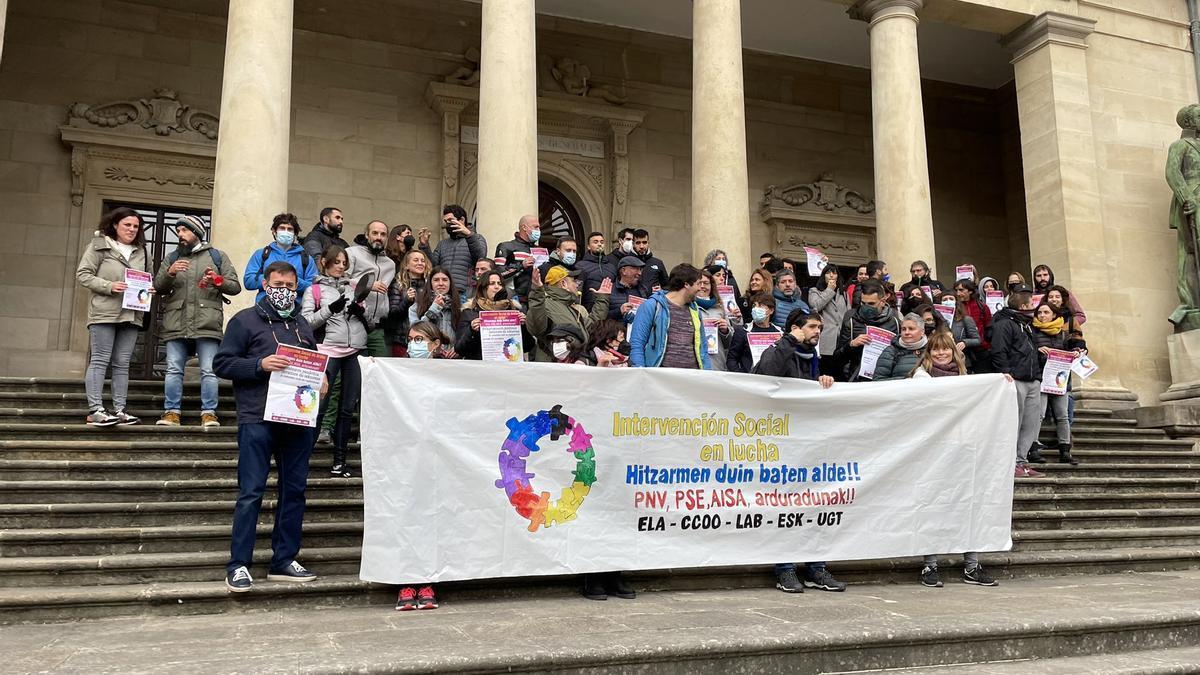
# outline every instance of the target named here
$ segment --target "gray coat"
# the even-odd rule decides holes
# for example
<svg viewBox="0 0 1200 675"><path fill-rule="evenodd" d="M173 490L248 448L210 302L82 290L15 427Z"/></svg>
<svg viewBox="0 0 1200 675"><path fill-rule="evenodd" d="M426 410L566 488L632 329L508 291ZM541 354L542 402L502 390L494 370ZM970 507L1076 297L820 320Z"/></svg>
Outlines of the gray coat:
<svg viewBox="0 0 1200 675"><path fill-rule="evenodd" d="M818 351L821 356L828 356L833 354L837 347L838 338L848 306L846 295L836 288L828 287L822 292L815 287L809 290L809 305L813 313L819 315L822 320L822 330L819 341Z"/></svg>
<svg viewBox="0 0 1200 675"><path fill-rule="evenodd" d="M81 259L76 272L77 281L91 293L88 312L87 325L113 323L141 323L144 312L122 308L124 292L112 292L112 284L124 281L126 268L149 272L147 257L144 247L136 247L131 254L131 259L127 260L110 243L106 237L97 232L96 236L88 246Z"/></svg>
<svg viewBox="0 0 1200 675"><path fill-rule="evenodd" d="M387 287L391 285L396 275L395 262L383 251L376 255L367 246L355 245L346 249L349 265L344 276L355 284L363 276L368 274L372 275L373 282L383 282ZM363 302L368 320L372 326L377 326L389 315L390 305L387 293L376 293L371 291Z"/></svg>
<svg viewBox="0 0 1200 675"><path fill-rule="evenodd" d="M304 294L301 309L301 313L315 333L324 332L324 336L320 343L336 346L365 349L367 345L367 330L359 319L349 316L345 309L336 314L331 311L330 305L340 297L347 297L347 303L353 302L354 286L347 277L337 279L319 274L314 281L313 288L320 286L319 292L311 291ZM321 296L319 308L314 297L317 293Z"/></svg>
<svg viewBox="0 0 1200 675"><path fill-rule="evenodd" d="M188 255L179 255L178 260L188 260L189 268L171 277L169 259L164 259L154 279L154 286L164 304L161 337L164 341L185 338L189 339L204 338L220 339L223 335L223 295L237 295L242 289L237 273L226 254L219 252L220 269L214 271L224 279L219 289L211 287L200 289L199 284L207 268L213 267L212 247L206 242L201 242Z"/></svg>
<svg viewBox="0 0 1200 675"><path fill-rule="evenodd" d="M954 321L951 330L954 339L956 343L960 342L964 343L966 349L968 350L981 346L981 341L980 336L976 325L974 319L964 314L961 320Z"/></svg>
<svg viewBox="0 0 1200 675"><path fill-rule="evenodd" d="M430 259L434 267L443 267L447 269L458 291L468 290L471 285L473 269L477 260L487 257L487 244L485 238L476 231L473 224L467 224L472 233L465 237L453 235L438 242L436 249L431 251L428 244L419 247Z"/></svg>

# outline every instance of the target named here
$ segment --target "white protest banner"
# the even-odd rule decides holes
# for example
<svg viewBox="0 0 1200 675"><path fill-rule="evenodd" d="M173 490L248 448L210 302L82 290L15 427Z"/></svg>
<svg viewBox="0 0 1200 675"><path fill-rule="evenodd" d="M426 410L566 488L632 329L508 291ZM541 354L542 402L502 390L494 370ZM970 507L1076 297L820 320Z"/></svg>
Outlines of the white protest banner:
<svg viewBox="0 0 1200 675"><path fill-rule="evenodd" d="M521 328L521 314L517 311L483 311L479 313L480 327L480 338L482 350L482 361L521 362L524 354L523 338Z"/></svg>
<svg viewBox="0 0 1200 675"><path fill-rule="evenodd" d="M747 336L753 364L756 365L767 348L776 343L782 336L782 332L776 331L768 331L764 332L747 332Z"/></svg>
<svg viewBox="0 0 1200 675"><path fill-rule="evenodd" d="M971 265L964 265L960 266L956 266L955 270L956 276L956 281L967 279L972 279L975 273L975 268Z"/></svg>
<svg viewBox="0 0 1200 675"><path fill-rule="evenodd" d="M727 317L732 316L739 311L733 285L718 285L717 288L718 295L723 305Z"/></svg>
<svg viewBox="0 0 1200 675"><path fill-rule="evenodd" d="M364 514L361 579L390 584L629 570L767 564L786 561L863 559L1011 549L1012 476L1017 426L1015 387L998 374L895 381L867 385L837 384L827 391L812 382L744 374L672 369L569 368L532 362L496 377L494 364L466 361L363 358L362 439ZM911 401L920 401L932 412L913 424ZM428 412L453 409L453 421ZM871 424L863 424L863 410L870 410Z"/></svg>
<svg viewBox="0 0 1200 675"><path fill-rule="evenodd" d="M1098 371L1098 365L1086 354L1082 354L1072 362L1071 371L1079 375L1082 379L1086 379Z"/></svg>
<svg viewBox="0 0 1200 675"><path fill-rule="evenodd" d="M534 247L529 249L534 261L534 265L539 267L549 261L549 249L540 247Z"/></svg>
<svg viewBox="0 0 1200 675"><path fill-rule="evenodd" d="M309 427L316 427L321 396L320 391L328 359L324 354L294 346L280 344L275 354L287 359L290 363L284 370L272 372L270 376L263 420Z"/></svg>
<svg viewBox="0 0 1200 675"><path fill-rule="evenodd" d="M803 247L806 253L808 274L810 276L819 276L827 265L824 254L818 249L810 247Z"/></svg>
<svg viewBox="0 0 1200 675"><path fill-rule="evenodd" d="M866 326L866 334L870 340L863 348L859 371L860 376L869 379L873 378L878 359L884 350L890 345L896 334L887 330L873 326Z"/></svg>
<svg viewBox="0 0 1200 675"><path fill-rule="evenodd" d="M151 307L153 276L149 273L127 268L124 272L124 281L126 288L123 294L122 308L140 311L148 311Z"/></svg>
<svg viewBox="0 0 1200 675"><path fill-rule="evenodd" d="M718 353L719 349L719 335L718 320L714 318L703 318L702 321L706 348L708 355L714 355Z"/></svg>
<svg viewBox="0 0 1200 675"><path fill-rule="evenodd" d="M1005 305L1004 295L1002 291L986 291L985 293L986 303L990 311L994 314L1000 311Z"/></svg>
<svg viewBox="0 0 1200 675"><path fill-rule="evenodd" d="M1061 395L1066 393L1066 389L1075 356L1073 352L1051 349L1048 353L1042 377L1041 392L1053 395Z"/></svg>

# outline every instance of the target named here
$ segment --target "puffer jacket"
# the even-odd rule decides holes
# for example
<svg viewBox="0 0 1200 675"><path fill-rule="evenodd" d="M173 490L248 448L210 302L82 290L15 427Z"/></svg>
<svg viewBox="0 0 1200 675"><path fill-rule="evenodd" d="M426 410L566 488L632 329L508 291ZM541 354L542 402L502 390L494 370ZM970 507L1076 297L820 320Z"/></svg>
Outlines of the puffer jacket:
<svg viewBox="0 0 1200 675"><path fill-rule="evenodd" d="M1031 326L1031 319L1007 307L994 315L991 355L992 363L996 372L1010 374L1015 380L1026 381L1035 381L1041 378L1041 369Z"/></svg>
<svg viewBox="0 0 1200 675"><path fill-rule="evenodd" d="M301 313L316 335L323 333L321 343L333 346L365 349L367 345L367 330L362 321L355 317L350 316L345 308L339 313L333 313L329 306L340 297L347 297L347 307L354 299L354 284L346 277L334 278L320 274L303 298L301 309ZM319 293L320 297L319 304L314 296Z"/></svg>
<svg viewBox="0 0 1200 675"><path fill-rule="evenodd" d="M837 348L838 335L848 308L848 301L844 293L839 293L836 287L827 287L823 291L815 287L809 290L809 305L812 311L821 317L823 325L818 347L819 354L823 356L831 356Z"/></svg>
<svg viewBox="0 0 1200 675"><path fill-rule="evenodd" d="M169 273L170 258L164 259L154 279L154 286L164 306L160 340L205 338L220 339L223 335L224 318L223 309L223 296L237 295L242 289L235 270L228 256L216 250L220 263L220 269L214 272L223 278L219 288L208 286L202 289L198 286L206 269L213 267L213 248L206 242L201 242L188 254L178 256L177 260L188 260L189 268L173 276Z"/></svg>
<svg viewBox="0 0 1200 675"><path fill-rule="evenodd" d="M629 364L633 367L657 367L662 363L666 350L670 324L670 309L668 305L667 291L659 290L639 307L631 328L629 340L631 348ZM711 363L704 344L702 324L697 306L694 303L687 308L693 327L693 346L699 368L706 370L712 370Z"/></svg>
<svg viewBox="0 0 1200 675"><path fill-rule="evenodd" d="M964 314L962 319L954 321L951 327L951 333L956 343L962 342L969 353L975 348L979 347L981 343L981 338L975 322L971 317Z"/></svg>
<svg viewBox="0 0 1200 675"><path fill-rule="evenodd" d="M144 247L135 247L129 260L113 247L108 238L96 232L95 237L88 246L81 259L76 272L77 281L91 293L88 311L87 325L115 323L126 323L141 324L144 312L122 308L124 292L112 292L113 283L124 282L126 269L149 271L147 255Z"/></svg>
<svg viewBox="0 0 1200 675"><path fill-rule="evenodd" d="M910 349L901 346L898 335L886 349L879 356L874 374L873 381L877 381L907 378L913 370L919 363L921 358L925 351L925 347Z"/></svg>
<svg viewBox="0 0 1200 675"><path fill-rule="evenodd" d="M346 249L349 265L344 276L356 284L361 277L368 274L372 276L372 283L381 282L390 286L396 274L395 264L383 249L377 254L365 245L354 245ZM390 310L388 294L371 291L363 301L367 319L372 327L377 327L388 317Z"/></svg>
<svg viewBox="0 0 1200 675"><path fill-rule="evenodd" d="M594 294L605 278L611 279L615 285L618 275L617 265L619 260L619 256L602 253L598 255L585 251L575 266L583 273L579 280L583 295L583 304L590 308L593 303Z"/></svg>
<svg viewBox="0 0 1200 675"><path fill-rule="evenodd" d="M887 330L898 335L900 330L900 321L891 306L886 306L882 312L868 319L864 313L864 306L860 304L852 310L847 312L840 328L837 346L834 356L842 366L848 380L856 379L861 362L863 346L854 347L850 345L852 340L865 333L868 325Z"/></svg>
<svg viewBox="0 0 1200 675"><path fill-rule="evenodd" d="M554 363L555 359L550 351L550 341L547 334L555 327L561 325L573 325L586 337L590 336L592 328L608 316L610 294L596 292L593 306L589 312L578 301L578 297L559 286L532 287L530 292L526 326L538 342L537 349L533 350L535 361Z"/></svg>
<svg viewBox="0 0 1200 675"><path fill-rule="evenodd" d="M311 258L316 259L320 258L325 249L332 245L337 245L345 249L350 246L340 235L326 230L319 224L303 238L302 244L303 248Z"/></svg>
<svg viewBox="0 0 1200 675"><path fill-rule="evenodd" d="M487 256L487 246L485 238L475 230L474 224L467 224L471 234L465 236L454 234L438 242L436 249L431 250L427 243L419 247L428 256L434 267L442 267L447 269L456 287L461 290L470 288L473 270L476 261Z"/></svg>
<svg viewBox="0 0 1200 675"><path fill-rule="evenodd" d="M820 373L819 363L820 357L814 350L801 347L798 341L791 333L783 335L776 343L765 350L758 363L753 369L753 374L801 379L815 381L819 379Z"/></svg>
<svg viewBox="0 0 1200 675"><path fill-rule="evenodd" d="M803 299L803 294L798 286L791 296L786 295L776 287L772 293L776 303L776 308L771 322L778 328L782 330L790 313L798 308L803 310L807 313L811 313L809 306Z"/></svg>

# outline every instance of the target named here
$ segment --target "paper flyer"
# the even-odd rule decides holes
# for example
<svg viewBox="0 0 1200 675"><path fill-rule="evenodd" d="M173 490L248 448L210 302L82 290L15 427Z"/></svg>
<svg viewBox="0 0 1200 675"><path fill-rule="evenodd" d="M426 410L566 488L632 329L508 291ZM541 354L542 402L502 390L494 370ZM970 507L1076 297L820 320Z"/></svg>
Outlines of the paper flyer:
<svg viewBox="0 0 1200 675"><path fill-rule="evenodd" d="M718 320L714 318L704 318L702 321L706 347L708 355L714 355L718 353L719 343L719 335Z"/></svg>
<svg viewBox="0 0 1200 675"><path fill-rule="evenodd" d="M539 267L549 261L549 249L545 248L536 247L530 249L530 253L533 257L535 266Z"/></svg>
<svg viewBox="0 0 1200 675"><path fill-rule="evenodd" d="M1032 301L1035 308L1041 304L1045 294L1032 294Z"/></svg>
<svg viewBox="0 0 1200 675"><path fill-rule="evenodd" d="M753 364L756 366L764 351L769 347L777 342L782 336L782 332L772 331L766 332L748 332L747 337L752 357Z"/></svg>
<svg viewBox="0 0 1200 675"><path fill-rule="evenodd" d="M890 344L895 337L895 333L873 326L867 326L866 334L871 340L864 346L859 371L860 376L869 379L873 378L879 357Z"/></svg>
<svg viewBox="0 0 1200 675"><path fill-rule="evenodd" d="M732 316L738 309L735 293L732 285L718 285L717 288L718 295L722 303L727 316Z"/></svg>
<svg viewBox="0 0 1200 675"><path fill-rule="evenodd" d="M920 288L927 298L932 299L933 295L932 288L931 286L921 286Z"/></svg>
<svg viewBox="0 0 1200 675"><path fill-rule="evenodd" d="M1056 395L1065 394L1075 356L1073 352L1051 349L1048 353L1042 377L1041 393Z"/></svg>
<svg viewBox="0 0 1200 675"><path fill-rule="evenodd" d="M962 266L956 266L955 271L956 277L956 281L967 279L972 279L975 271L974 267L970 265L966 265Z"/></svg>
<svg viewBox="0 0 1200 675"><path fill-rule="evenodd" d="M992 314L999 312L1004 306L1004 295L1002 291L985 291L985 302Z"/></svg>
<svg viewBox="0 0 1200 675"><path fill-rule="evenodd" d="M521 327L521 314L517 311L483 311L479 313L482 354L482 360L516 363L523 361L524 349Z"/></svg>
<svg viewBox="0 0 1200 675"><path fill-rule="evenodd" d="M1075 359L1071 366L1071 371L1075 373L1084 379L1088 378L1098 370L1098 365L1086 354L1082 354Z"/></svg>
<svg viewBox="0 0 1200 675"><path fill-rule="evenodd" d="M275 354L286 358L290 365L283 370L271 372L263 419L267 421L310 427L317 427L321 396L320 392L328 359L326 355L299 347L280 344Z"/></svg>
<svg viewBox="0 0 1200 675"><path fill-rule="evenodd" d="M123 296L122 308L140 311L148 311L151 307L153 276L149 273L127 268L124 273L124 282L126 286Z"/></svg>
<svg viewBox="0 0 1200 675"><path fill-rule="evenodd" d="M944 304L938 304L933 307L942 317L948 327L953 325L954 320L955 308L952 306L948 306Z"/></svg>
<svg viewBox="0 0 1200 675"><path fill-rule="evenodd" d="M804 247L806 254L808 272L809 276L819 276L827 264L824 259L824 254L818 249L810 247Z"/></svg>

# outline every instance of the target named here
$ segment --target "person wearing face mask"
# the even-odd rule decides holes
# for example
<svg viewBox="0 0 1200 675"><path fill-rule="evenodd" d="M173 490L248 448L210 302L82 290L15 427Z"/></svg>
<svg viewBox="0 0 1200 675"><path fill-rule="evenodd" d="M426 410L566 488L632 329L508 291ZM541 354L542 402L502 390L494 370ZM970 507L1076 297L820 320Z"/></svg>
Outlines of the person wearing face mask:
<svg viewBox="0 0 1200 675"><path fill-rule="evenodd" d="M776 274L773 293L776 303L776 310L771 322L778 328L782 329L788 316L796 309L803 309L807 314L812 312L803 298L803 294L798 286L795 273L786 269Z"/></svg>
<svg viewBox="0 0 1200 675"><path fill-rule="evenodd" d="M925 379L965 375L967 371L965 362L951 335L943 330L930 336L926 352L908 376L914 379ZM964 552L963 582L971 585L988 586L997 586L998 582L984 571L978 560L978 552ZM920 580L923 586L941 588L943 584L938 569L938 560L936 555L925 555L923 567L920 574Z"/></svg>
<svg viewBox="0 0 1200 675"><path fill-rule="evenodd" d="M425 253L419 249L410 249L403 257L398 271L390 286L388 295L392 325L392 356L405 357L405 347L410 324L408 318L410 308L416 300L417 293L428 283L432 267Z"/></svg>
<svg viewBox="0 0 1200 675"><path fill-rule="evenodd" d="M238 493L233 520L230 559L226 568L226 584L231 592L248 592L254 583L250 572L260 509L273 457L279 474L275 522L271 539L273 552L267 578L274 581L309 582L317 577L296 560L300 547L310 455L314 445L315 428L263 421L270 375L289 366L287 358L275 354L280 344L314 350L318 347L312 330L297 306L299 280L294 266L283 260L270 263L261 273L264 296L252 307L240 311L230 320L213 365L218 376L232 381L237 410L238 472ZM323 397L328 387L325 379L320 392Z"/></svg>
<svg viewBox="0 0 1200 675"><path fill-rule="evenodd" d="M318 260L319 275L301 303L301 314L311 327L318 342L317 350L328 356L326 373L332 384L329 394L322 399L318 419L331 421L330 442L333 446L333 460L330 474L335 477L349 477L353 475L346 461L346 452L353 416L358 406L361 384L358 356L368 345L368 331L365 313L355 300L355 287L347 273L348 253L338 245L330 245Z"/></svg>
<svg viewBox="0 0 1200 675"><path fill-rule="evenodd" d="M461 358L469 360L482 360L482 349L480 319L480 313L484 311L509 311L518 310L509 297L502 274L494 270L480 275L476 288L470 301L462 309L455 333L455 350ZM527 352L532 349L534 342L533 337L524 324L524 314L522 314L522 335L524 348Z"/></svg>
<svg viewBox="0 0 1200 675"><path fill-rule="evenodd" d="M728 256L724 250L718 249L713 249L706 254L704 260L704 268L709 268L715 265L724 269L725 273L724 285L729 285L733 287L735 298L741 294L740 288L731 268L729 267Z"/></svg>
<svg viewBox="0 0 1200 675"><path fill-rule="evenodd" d="M749 317L751 312L751 298L761 294L771 296L774 289L773 275L764 268L753 270L748 281L748 287L743 294L737 297L739 309L743 317Z"/></svg>
<svg viewBox="0 0 1200 675"><path fill-rule="evenodd" d="M848 309L848 300L836 265L829 263L822 271L814 287L809 290L808 300L812 313L820 317L822 322L822 332L819 344L821 374L836 377L840 376L840 369L834 358L839 330Z"/></svg>
<svg viewBox="0 0 1200 675"><path fill-rule="evenodd" d="M476 261L487 256L487 243L484 237L475 230L474 224L467 222L467 214L461 205L450 204L443 207L442 225L447 236L439 241L435 249L430 249L429 241L432 234L428 228L422 228L418 234L418 248L424 252L434 267L442 267L448 271L457 289L469 289L475 281L471 275ZM459 298L457 302L462 303L466 298Z"/></svg>
<svg viewBox="0 0 1200 675"><path fill-rule="evenodd" d="M553 327L547 335L550 345L550 351L556 363L570 365L592 365L584 336L576 326L570 325L562 325Z"/></svg>
<svg viewBox="0 0 1200 675"><path fill-rule="evenodd" d="M904 316L901 322L899 335L894 338L891 344L880 353L872 381L878 381L906 378L916 366L924 354L928 339L925 333L925 322L921 314L911 313Z"/></svg>
<svg viewBox="0 0 1200 675"><path fill-rule="evenodd" d="M1029 462L1046 462L1034 447L1041 426L1041 380L1042 372L1032 330L1033 312L1032 289L1025 284L1017 284L1012 287L1006 306L994 316L991 355L994 371L1012 376L1016 388L1019 426L1016 453L1015 477L1040 477L1044 475L1030 468Z"/></svg>
<svg viewBox="0 0 1200 675"><path fill-rule="evenodd" d="M685 262L673 268L668 278L666 290L659 290L638 308L630 331L631 363L632 367L666 367L711 370L711 364L703 336L702 322L695 299L701 288L702 272Z"/></svg>
<svg viewBox="0 0 1200 675"><path fill-rule="evenodd" d="M630 296L640 297L639 283L645 264L635 256L625 256L619 262L617 282L614 284L610 299L608 318L631 323L637 308L628 300Z"/></svg>
<svg viewBox="0 0 1200 675"><path fill-rule="evenodd" d="M384 222L377 220L370 222L363 233L355 238L355 244L345 250L350 263L345 275L355 285L364 277L369 277L370 289L362 304L368 329L367 353L374 357L388 356L390 352L383 325L390 312L388 293L390 284L396 273L395 264L387 254L386 250L388 227Z"/></svg>
<svg viewBox="0 0 1200 675"><path fill-rule="evenodd" d="M194 353L198 358L201 375L201 426L212 427L221 425L217 416L218 379L213 369L213 361L223 335L225 296L238 294L243 290L228 256L205 242L205 223L197 216L187 215L176 221L175 228L179 243L175 251L167 256L154 278L154 286L163 304L162 325L159 338L166 343L167 370L164 382L164 412L156 424L163 426L178 426L181 422L184 371L188 357Z"/></svg>
<svg viewBox="0 0 1200 675"><path fill-rule="evenodd" d="M653 255L650 249L650 234L648 230L639 228L633 231L633 254L644 263L642 278L639 282L639 296L648 298L666 286L668 278L667 268L662 260Z"/></svg>
<svg viewBox="0 0 1200 675"><path fill-rule="evenodd" d="M703 324L706 320L715 324L717 331L715 344L707 343L707 334L705 344L709 354L712 371L726 371L727 351L731 345L734 324L726 313L723 305L716 291L717 283L712 272L704 268L695 300ZM723 272L724 268L716 265L712 268Z"/></svg>
<svg viewBox="0 0 1200 675"><path fill-rule="evenodd" d="M571 271L582 269L577 267L578 257L578 245L575 239L568 235L558 239L556 246L549 254L549 260L540 266L540 272L544 275L553 265L560 265ZM581 290L584 286L585 279L582 273L579 280Z"/></svg>
<svg viewBox="0 0 1200 675"><path fill-rule="evenodd" d="M504 258L505 268L509 273L513 281L515 293L519 301L526 302L529 295L534 265L531 249L538 246L541 239L541 227L537 217L533 215L526 215L519 218L517 230L512 240L500 243L495 249L495 258Z"/></svg>
<svg viewBox="0 0 1200 675"><path fill-rule="evenodd" d="M537 341L537 348L533 351L535 361L553 363L556 359L551 350L550 331L558 326L573 325L586 340L595 326L607 318L613 282L605 279L597 290L594 304L590 312L580 304L577 280L581 274L578 270L570 271L561 266L554 266L542 277L540 271L535 268L532 273L529 306L526 325Z"/></svg>
<svg viewBox="0 0 1200 675"><path fill-rule="evenodd" d="M867 335L867 326L874 326L896 334L900 334L900 323L892 305L887 304L885 291L881 283L873 278L861 283L858 292L860 304L846 314L839 331L837 346L833 356L843 367L843 378L848 381L857 381L864 346L870 341Z"/></svg>
<svg viewBox="0 0 1200 675"><path fill-rule="evenodd" d="M614 247L611 254L614 259L619 259L625 256L634 254L634 229L626 227L622 229L617 233Z"/></svg>
<svg viewBox="0 0 1200 675"><path fill-rule="evenodd" d="M385 248L386 252L399 270L405 253L415 247L416 243L416 239L411 228L406 223L392 227L389 231Z"/></svg>
<svg viewBox="0 0 1200 675"><path fill-rule="evenodd" d="M430 281L416 293L415 301L410 306L408 312L410 326L422 321L430 321L448 338L444 343L444 347L453 347L457 328L461 320L462 305L458 301L459 293L448 270L435 266L430 275Z"/></svg>
<svg viewBox="0 0 1200 675"><path fill-rule="evenodd" d="M1026 281L1023 275L1019 272L1013 271L1006 277L1005 294L1005 305L1007 306L1009 297L1017 287L1026 285Z"/></svg>
<svg viewBox="0 0 1200 675"><path fill-rule="evenodd" d="M1078 356L1086 351L1086 345L1080 333L1072 333L1063 317L1057 315L1054 308L1044 301L1035 310L1032 324L1034 342L1039 353L1039 367L1044 369L1050 349L1072 351ZM1080 462L1071 455L1071 436L1068 403L1071 396L1069 392L1064 394L1053 394L1041 393L1041 418L1044 418L1048 409L1052 411L1055 422L1057 447L1060 462L1075 465Z"/></svg>
<svg viewBox="0 0 1200 675"><path fill-rule="evenodd" d="M1034 280L1035 294L1045 295L1056 285L1053 271L1048 265L1040 264L1035 267L1033 276ZM1087 320L1086 314L1074 295L1067 293L1067 300L1076 326L1081 327Z"/></svg>
<svg viewBox="0 0 1200 675"><path fill-rule="evenodd" d="M617 280L617 268L618 262L623 256L619 253L606 253L606 238L602 232L593 232L588 235L586 250L576 264L578 269L582 272L581 279L583 283L583 305L590 310L594 301L594 293L604 279L608 279L614 282ZM632 239L629 245L632 251Z"/></svg>
<svg viewBox="0 0 1200 675"><path fill-rule="evenodd" d="M280 213L272 219L271 230L274 241L262 249L251 254L243 278L243 287L247 289L259 289L255 299L257 303L265 297L264 285L264 272L271 263L279 261L286 262L298 271L297 292L302 297L316 276L317 271L314 258L308 254L298 242L300 231L298 221L295 216L289 213Z"/></svg>
<svg viewBox="0 0 1200 675"><path fill-rule="evenodd" d="M888 283L890 279L887 263L881 260L870 260L865 267L866 279L856 284L853 294L851 304L852 308L857 309L861 302L862 287L867 280L874 280L882 284ZM895 303L889 303L889 306L895 307Z"/></svg>
<svg viewBox="0 0 1200 675"><path fill-rule="evenodd" d="M776 310L774 298L769 294L761 293L752 297L749 312L750 323L746 326L737 325L733 327L730 343L726 356L726 371L731 372L751 373L754 364L747 333L767 332L778 333L778 329L770 322Z"/></svg>
<svg viewBox="0 0 1200 675"><path fill-rule="evenodd" d="M314 227L302 240L304 250L312 259L318 259L329 246L336 245L345 250L351 245L340 236L343 230L344 222L343 213L336 207L326 207L321 210L318 223Z"/></svg>
<svg viewBox="0 0 1200 675"><path fill-rule="evenodd" d="M425 320L416 322L410 327L407 339L408 348L407 353L407 358L418 359L456 359L460 357L452 347L453 339L442 332L435 323Z"/></svg>
<svg viewBox="0 0 1200 675"><path fill-rule="evenodd" d="M626 323L622 321L606 319L593 328L591 341L589 345L596 365L600 367L628 367L629 344L626 339Z"/></svg>

